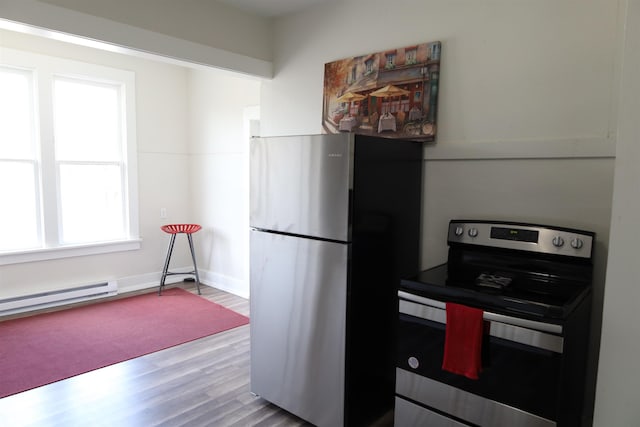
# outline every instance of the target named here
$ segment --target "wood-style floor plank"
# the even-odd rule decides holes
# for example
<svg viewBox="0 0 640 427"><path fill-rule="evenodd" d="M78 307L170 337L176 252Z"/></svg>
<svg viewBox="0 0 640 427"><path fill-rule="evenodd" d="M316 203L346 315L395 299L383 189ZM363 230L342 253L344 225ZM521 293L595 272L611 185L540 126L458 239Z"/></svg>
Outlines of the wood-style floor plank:
<svg viewBox="0 0 640 427"><path fill-rule="evenodd" d="M118 427L183 426L188 427L233 426L241 427L252 426L275 427L304 426L308 423L250 393L249 324L234 329L80 375L61 381L0 399L0 425L15 427L37 426L56 427ZM244 315L249 315L249 303L246 299L203 285L202 292L204 297ZM195 293L193 284L184 283L179 285Z"/></svg>

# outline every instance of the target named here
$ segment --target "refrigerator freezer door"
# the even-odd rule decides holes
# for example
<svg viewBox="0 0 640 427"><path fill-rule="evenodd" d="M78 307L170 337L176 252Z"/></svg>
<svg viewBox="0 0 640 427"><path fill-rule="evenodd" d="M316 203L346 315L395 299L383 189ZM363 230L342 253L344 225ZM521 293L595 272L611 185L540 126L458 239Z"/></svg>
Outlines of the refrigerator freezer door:
<svg viewBox="0 0 640 427"><path fill-rule="evenodd" d="M250 226L255 228L340 241L349 241L349 194L352 178L352 168L353 136L348 134L324 135L276 137L255 139L251 141L250 202Z"/></svg>
<svg viewBox="0 0 640 427"><path fill-rule="evenodd" d="M316 240L251 230L251 388L252 392L318 426L339 426L344 424L345 342L348 244Z"/></svg>

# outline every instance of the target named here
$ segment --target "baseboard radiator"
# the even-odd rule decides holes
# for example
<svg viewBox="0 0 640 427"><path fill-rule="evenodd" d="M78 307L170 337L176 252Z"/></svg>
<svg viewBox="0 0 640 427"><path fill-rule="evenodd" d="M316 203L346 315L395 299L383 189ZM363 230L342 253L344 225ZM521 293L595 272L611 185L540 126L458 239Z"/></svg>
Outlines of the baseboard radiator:
<svg viewBox="0 0 640 427"><path fill-rule="evenodd" d="M111 296L118 294L118 287L117 280L84 285L58 290L39 293L28 295L0 299L0 316L30 311L79 302Z"/></svg>

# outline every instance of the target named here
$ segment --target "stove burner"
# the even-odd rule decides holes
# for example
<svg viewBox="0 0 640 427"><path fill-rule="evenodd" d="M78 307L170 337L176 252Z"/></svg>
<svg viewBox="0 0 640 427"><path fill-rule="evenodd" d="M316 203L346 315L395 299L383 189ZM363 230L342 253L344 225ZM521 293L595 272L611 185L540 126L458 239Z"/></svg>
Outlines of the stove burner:
<svg viewBox="0 0 640 427"><path fill-rule="evenodd" d="M476 278L475 282L477 286L485 287L495 289L502 289L510 285L513 280L513 276L507 273L497 272L493 273L483 272Z"/></svg>

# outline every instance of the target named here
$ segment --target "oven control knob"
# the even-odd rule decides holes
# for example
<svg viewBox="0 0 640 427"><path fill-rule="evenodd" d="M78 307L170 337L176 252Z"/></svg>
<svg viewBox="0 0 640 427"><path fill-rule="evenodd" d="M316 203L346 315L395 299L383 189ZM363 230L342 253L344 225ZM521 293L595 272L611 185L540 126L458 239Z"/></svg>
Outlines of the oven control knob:
<svg viewBox="0 0 640 427"><path fill-rule="evenodd" d="M472 228L468 230L468 235L473 238L477 236L478 235L478 231L477 228Z"/></svg>
<svg viewBox="0 0 640 427"><path fill-rule="evenodd" d="M583 242L581 239L577 238L576 238L572 240L571 239L570 245L571 243L571 247L575 249L581 249L583 246Z"/></svg>
<svg viewBox="0 0 640 427"><path fill-rule="evenodd" d="M410 358L409 356L408 362L409 366L413 369L417 369L419 366L419 360L415 357L411 356Z"/></svg>
<svg viewBox="0 0 640 427"><path fill-rule="evenodd" d="M463 234L464 230L462 226L457 226L455 229L454 234L457 236L461 236Z"/></svg>
<svg viewBox="0 0 640 427"><path fill-rule="evenodd" d="M558 248L563 246L564 244L564 239L560 236L555 236L552 241L553 245Z"/></svg>

